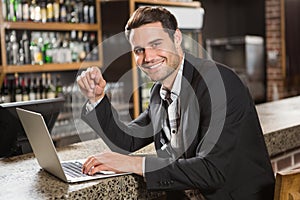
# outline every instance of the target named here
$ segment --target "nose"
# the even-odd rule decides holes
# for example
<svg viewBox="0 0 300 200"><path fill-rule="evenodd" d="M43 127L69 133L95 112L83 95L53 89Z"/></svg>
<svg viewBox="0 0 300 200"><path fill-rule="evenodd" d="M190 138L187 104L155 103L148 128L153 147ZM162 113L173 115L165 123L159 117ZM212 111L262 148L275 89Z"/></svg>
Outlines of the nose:
<svg viewBox="0 0 300 200"><path fill-rule="evenodd" d="M150 47L146 47L148 48L145 48L144 57L144 61L146 62L150 62L155 59L156 54L154 49Z"/></svg>

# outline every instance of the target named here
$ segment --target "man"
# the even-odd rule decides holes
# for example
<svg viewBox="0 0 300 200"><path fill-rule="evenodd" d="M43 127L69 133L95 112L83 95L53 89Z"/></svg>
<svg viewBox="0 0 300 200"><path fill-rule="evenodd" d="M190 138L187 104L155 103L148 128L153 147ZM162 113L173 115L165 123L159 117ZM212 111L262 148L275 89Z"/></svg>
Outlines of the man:
<svg viewBox="0 0 300 200"><path fill-rule="evenodd" d="M77 82L82 92L89 100L83 109L82 118L98 133L114 152L108 152L90 156L84 164L83 172L92 175L101 170L112 170L118 172L132 172L139 175L144 176L148 189L167 191L169 199L184 199L187 190L197 190L207 199L225 200L229 199L246 200L264 200L273 199L274 177L254 104L248 90L242 83L235 73L223 65L206 60L196 58L184 52L181 47L182 35L178 28L175 17L164 8L142 7L136 10L129 20L126 26L126 35L131 45L137 65L147 75L156 82L151 91L149 108L127 126L119 121L114 110L105 94L105 82L99 69L95 68L88 69L77 78ZM154 142L158 157L143 157L126 155L147 145Z"/></svg>

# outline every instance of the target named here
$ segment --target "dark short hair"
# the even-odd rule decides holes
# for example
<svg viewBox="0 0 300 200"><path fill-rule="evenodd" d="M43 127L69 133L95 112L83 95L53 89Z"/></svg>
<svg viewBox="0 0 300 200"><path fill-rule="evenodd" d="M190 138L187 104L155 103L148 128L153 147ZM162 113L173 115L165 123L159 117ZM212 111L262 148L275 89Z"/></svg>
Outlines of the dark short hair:
<svg viewBox="0 0 300 200"><path fill-rule="evenodd" d="M125 27L125 34L127 39L129 40L131 30L139 27L146 24L158 22L161 22L162 26L169 35L172 40L174 41L174 34L177 28L178 28L178 24L176 19L175 16L166 9L162 7L158 7L142 6L144 7L139 7L132 15L129 19Z"/></svg>

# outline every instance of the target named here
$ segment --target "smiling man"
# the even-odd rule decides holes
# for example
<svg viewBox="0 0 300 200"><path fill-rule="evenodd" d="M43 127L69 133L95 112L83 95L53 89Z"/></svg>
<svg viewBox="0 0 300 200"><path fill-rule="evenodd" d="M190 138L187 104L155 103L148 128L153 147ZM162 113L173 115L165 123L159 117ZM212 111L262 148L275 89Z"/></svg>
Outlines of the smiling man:
<svg viewBox="0 0 300 200"><path fill-rule="evenodd" d="M147 110L129 124L125 124L119 121L116 110L112 107L105 93L106 82L103 78L100 70L95 67L86 70L77 78L77 82L83 94L89 99L82 111L82 119L94 129L110 147L113 152L100 153L89 157L84 164L82 172L92 175L101 170L111 170L117 172L131 172L143 176L149 190L161 190L166 191L168 199L186 199L190 198L224 200L273 200L274 177L255 107L248 90L234 72L227 67L212 61L196 58L189 54L184 52L181 46L183 36L177 26L176 18L166 9L159 7L140 7L130 18L125 29L126 36L131 45L137 65L151 79L156 82L151 90L150 104ZM143 157L127 155L147 145L154 142L157 153L156 157Z"/></svg>

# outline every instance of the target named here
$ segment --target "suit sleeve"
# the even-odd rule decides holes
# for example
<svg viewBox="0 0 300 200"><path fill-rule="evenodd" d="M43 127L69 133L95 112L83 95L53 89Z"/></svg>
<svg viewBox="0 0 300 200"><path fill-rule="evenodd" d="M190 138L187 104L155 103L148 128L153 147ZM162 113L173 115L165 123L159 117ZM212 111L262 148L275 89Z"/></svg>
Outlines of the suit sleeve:
<svg viewBox="0 0 300 200"><path fill-rule="evenodd" d="M118 152L124 154L128 154L137 150L153 142L153 130L148 114L148 109L143 113L135 120L127 124L124 123L119 120L119 117L116 111L110 103L107 97L105 96L95 109L88 113L83 108L81 117L103 140L110 148L113 151Z"/></svg>

